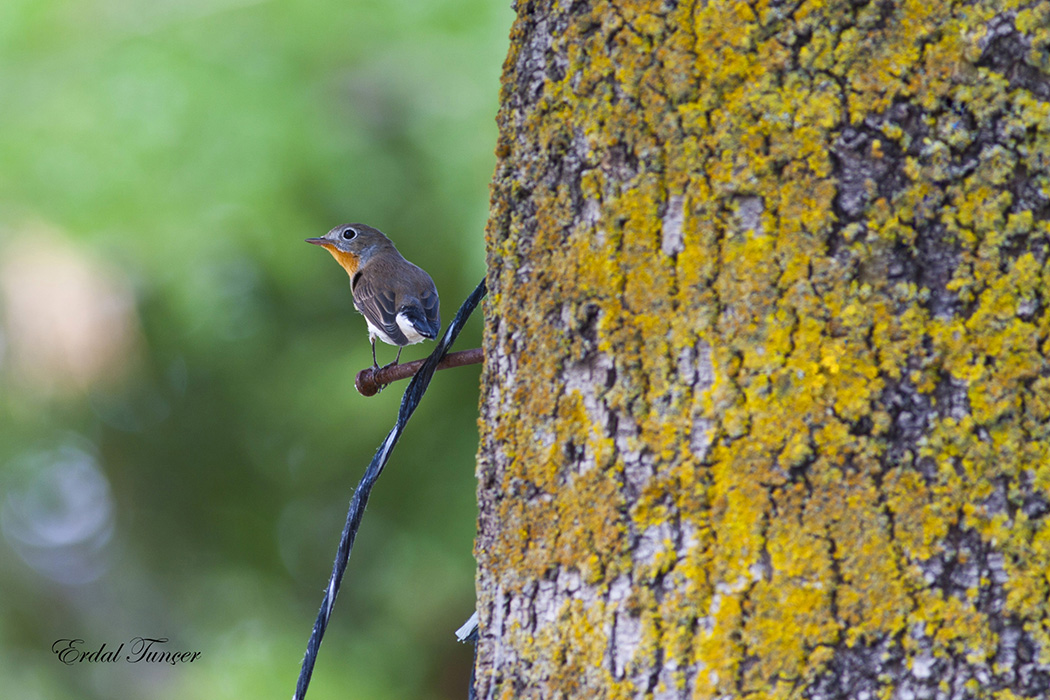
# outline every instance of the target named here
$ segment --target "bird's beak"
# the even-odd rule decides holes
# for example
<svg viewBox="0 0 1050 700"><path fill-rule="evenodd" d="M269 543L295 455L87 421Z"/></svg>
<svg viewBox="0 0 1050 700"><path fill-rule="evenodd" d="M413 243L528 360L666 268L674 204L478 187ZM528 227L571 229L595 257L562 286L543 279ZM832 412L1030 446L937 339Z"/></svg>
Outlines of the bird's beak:
<svg viewBox="0 0 1050 700"><path fill-rule="evenodd" d="M330 242L321 236L317 238L308 238L304 241L315 245L324 245Z"/></svg>

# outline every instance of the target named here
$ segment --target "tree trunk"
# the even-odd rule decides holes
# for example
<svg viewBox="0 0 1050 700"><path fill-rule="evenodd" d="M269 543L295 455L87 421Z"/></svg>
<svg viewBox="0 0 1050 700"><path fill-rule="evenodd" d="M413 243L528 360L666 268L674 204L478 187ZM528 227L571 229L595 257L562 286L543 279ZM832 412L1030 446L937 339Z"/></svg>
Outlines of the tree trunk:
<svg viewBox="0 0 1050 700"><path fill-rule="evenodd" d="M998 0L898 2L631 2L520 0L504 74L488 245L489 276L479 458L478 602L481 623L476 686L479 698L1045 698L1050 693L1050 366L1046 358L1050 325L1050 3Z"/></svg>

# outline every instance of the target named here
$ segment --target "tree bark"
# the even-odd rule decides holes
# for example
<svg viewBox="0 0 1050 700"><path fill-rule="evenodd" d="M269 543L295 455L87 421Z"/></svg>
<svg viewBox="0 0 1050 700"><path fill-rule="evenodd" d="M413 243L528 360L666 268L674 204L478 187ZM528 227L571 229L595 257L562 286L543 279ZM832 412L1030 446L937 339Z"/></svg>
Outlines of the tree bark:
<svg viewBox="0 0 1050 700"><path fill-rule="evenodd" d="M478 604L481 623L476 686L479 698L1042 698L1050 695L1050 304L1050 3L1003 1L659 2L522 0L505 65L487 247L489 272L479 458Z"/></svg>

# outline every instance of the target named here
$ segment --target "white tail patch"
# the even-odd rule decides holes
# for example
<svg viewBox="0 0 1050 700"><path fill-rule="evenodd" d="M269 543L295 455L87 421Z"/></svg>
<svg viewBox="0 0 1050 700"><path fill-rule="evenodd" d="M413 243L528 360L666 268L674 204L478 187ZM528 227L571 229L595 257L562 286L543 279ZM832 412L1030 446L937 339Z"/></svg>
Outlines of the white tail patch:
<svg viewBox="0 0 1050 700"><path fill-rule="evenodd" d="M413 344L418 343L425 339L419 332L407 316L403 312L397 314L396 319L397 324L408 340L408 344Z"/></svg>

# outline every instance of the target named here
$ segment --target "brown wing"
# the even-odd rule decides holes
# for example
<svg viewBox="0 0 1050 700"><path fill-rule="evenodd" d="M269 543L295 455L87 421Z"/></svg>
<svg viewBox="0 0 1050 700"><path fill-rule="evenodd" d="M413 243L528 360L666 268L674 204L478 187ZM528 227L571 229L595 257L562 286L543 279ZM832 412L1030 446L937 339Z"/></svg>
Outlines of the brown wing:
<svg viewBox="0 0 1050 700"><path fill-rule="evenodd" d="M436 338L440 330L440 306L436 287L428 274L417 266L418 271L425 283L420 285L423 290L419 295L419 307L422 312L423 319L416 321L415 325L421 334L431 339Z"/></svg>
<svg viewBox="0 0 1050 700"><path fill-rule="evenodd" d="M372 326L381 330L385 333L388 339L382 340L399 345L404 345L408 343L408 339L397 325L396 316L398 312L394 293L374 283L371 277L364 275L359 271L352 279L351 287L356 309L362 313Z"/></svg>

